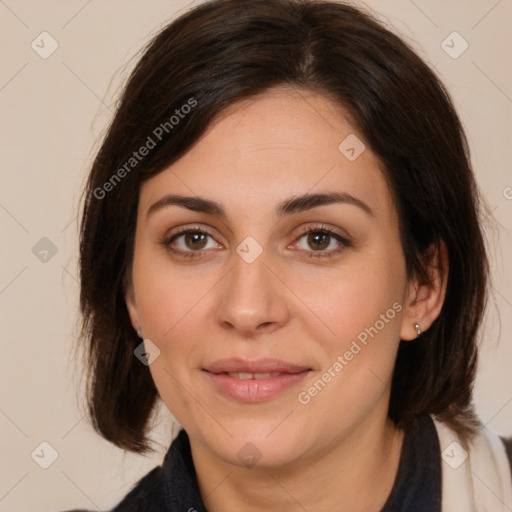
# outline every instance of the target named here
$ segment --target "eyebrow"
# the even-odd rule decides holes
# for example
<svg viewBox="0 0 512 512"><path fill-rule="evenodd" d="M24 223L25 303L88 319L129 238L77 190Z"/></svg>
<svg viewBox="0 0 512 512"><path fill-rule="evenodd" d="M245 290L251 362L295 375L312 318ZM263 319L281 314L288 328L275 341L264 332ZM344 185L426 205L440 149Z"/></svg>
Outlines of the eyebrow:
<svg viewBox="0 0 512 512"><path fill-rule="evenodd" d="M374 214L371 208L364 202L348 193L334 192L330 193L306 194L289 198L278 205L275 210L278 219L290 214L305 211L320 206L334 204L348 204L358 207L372 217ZM225 210L221 204L211 200L197 196L187 196L170 194L163 197L150 206L146 215L147 217L159 210L172 205L180 206L189 210L214 215L222 219L227 220L227 215Z"/></svg>

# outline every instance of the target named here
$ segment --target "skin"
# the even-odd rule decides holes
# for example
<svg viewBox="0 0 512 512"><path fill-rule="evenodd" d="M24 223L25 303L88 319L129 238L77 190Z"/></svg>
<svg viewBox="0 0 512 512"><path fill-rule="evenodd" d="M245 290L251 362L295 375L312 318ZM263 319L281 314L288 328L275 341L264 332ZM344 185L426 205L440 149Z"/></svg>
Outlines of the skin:
<svg viewBox="0 0 512 512"><path fill-rule="evenodd" d="M400 339L416 339L415 322L425 331L440 313L446 287L446 276L438 269L444 255L436 254L431 264L432 285L408 280L400 242L396 210L378 160L360 132L349 122L342 109L325 97L309 91L280 87L230 107L222 113L194 147L181 159L143 184L140 191L131 287L126 291L126 302L134 328L159 347L160 355L149 367L162 400L188 433L201 494L209 511L378 511L384 505L396 477L404 434L387 418L390 381ZM241 403L219 393L202 370L209 362L228 357L273 357L311 368L310 374L293 388L261 403ZM365 329L371 326L397 302L402 308L307 405L298 402L298 393L309 389ZM372 215L353 204L335 203L277 217L273 209L292 195L336 192L351 194L371 207ZM220 203L226 211L226 219L171 204L147 214L150 207L169 193L203 197ZM188 258L171 251L162 241L182 229L209 229L212 236L199 241L182 236L174 239L169 246L198 257ZM349 134L355 134L367 147L355 161L349 161L337 147ZM263 252L251 263L247 263L235 250L248 235L256 239ZM350 240L347 247L334 238L303 235L300 229L323 226ZM257 448L260 457L252 467L245 466L236 453L249 442ZM323 251L332 257L312 257Z"/></svg>

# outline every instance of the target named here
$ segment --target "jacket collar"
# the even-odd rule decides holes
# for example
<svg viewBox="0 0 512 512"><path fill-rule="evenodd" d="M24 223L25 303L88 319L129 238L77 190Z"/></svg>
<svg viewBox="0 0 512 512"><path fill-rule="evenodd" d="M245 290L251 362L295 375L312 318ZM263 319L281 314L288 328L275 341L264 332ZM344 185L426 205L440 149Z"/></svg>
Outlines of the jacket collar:
<svg viewBox="0 0 512 512"><path fill-rule="evenodd" d="M189 438L185 430L181 429L178 434L165 457L162 465L163 473L163 501L168 510L188 512L207 512L201 498L194 466L192 458Z"/></svg>

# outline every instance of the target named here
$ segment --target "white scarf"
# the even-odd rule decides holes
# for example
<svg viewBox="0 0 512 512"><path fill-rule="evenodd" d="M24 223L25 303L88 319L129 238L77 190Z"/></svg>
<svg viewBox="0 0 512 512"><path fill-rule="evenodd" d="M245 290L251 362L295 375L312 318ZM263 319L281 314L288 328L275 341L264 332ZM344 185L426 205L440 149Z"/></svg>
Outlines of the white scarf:
<svg viewBox="0 0 512 512"><path fill-rule="evenodd" d="M497 435L488 427L484 428L482 432L478 433L468 445L464 443L454 430L433 418L437 431L440 443L442 459L442 512L512 512L512 478L509 461L503 444Z"/></svg>

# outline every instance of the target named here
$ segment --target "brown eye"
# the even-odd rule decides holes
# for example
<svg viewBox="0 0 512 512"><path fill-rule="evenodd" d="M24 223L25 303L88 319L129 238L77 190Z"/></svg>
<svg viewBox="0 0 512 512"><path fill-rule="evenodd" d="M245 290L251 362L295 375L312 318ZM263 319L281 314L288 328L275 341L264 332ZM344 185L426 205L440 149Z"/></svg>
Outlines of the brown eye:
<svg viewBox="0 0 512 512"><path fill-rule="evenodd" d="M200 232L187 232L184 236L184 242L186 247L193 250L202 249L205 247L207 240L208 235L204 233Z"/></svg>
<svg viewBox="0 0 512 512"><path fill-rule="evenodd" d="M218 244L212 235L203 229L185 229L168 237L161 243L169 250L175 254L186 257L199 257L209 249L218 249L223 247L219 244Z"/></svg>
<svg viewBox="0 0 512 512"><path fill-rule="evenodd" d="M349 240L328 228L321 226L304 229L296 244L298 249L306 256L310 257L323 258L331 257L336 255L351 245Z"/></svg>
<svg viewBox="0 0 512 512"><path fill-rule="evenodd" d="M329 246L330 239L330 235L322 232L313 232L308 234L307 242L312 249L316 250L320 250L324 249Z"/></svg>

